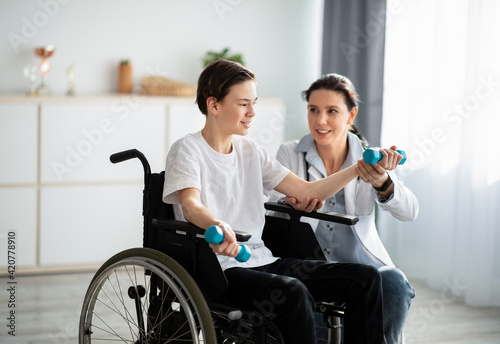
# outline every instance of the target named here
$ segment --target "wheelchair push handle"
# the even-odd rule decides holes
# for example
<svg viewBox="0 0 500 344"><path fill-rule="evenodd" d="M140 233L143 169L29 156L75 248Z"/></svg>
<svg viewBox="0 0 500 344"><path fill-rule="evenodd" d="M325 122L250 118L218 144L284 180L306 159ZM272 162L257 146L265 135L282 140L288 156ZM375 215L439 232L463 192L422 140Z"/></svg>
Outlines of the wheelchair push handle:
<svg viewBox="0 0 500 344"><path fill-rule="evenodd" d="M138 158L142 153L136 149L132 149L124 151L115 153L110 156L110 161L115 164L118 163L135 158Z"/></svg>
<svg viewBox="0 0 500 344"><path fill-rule="evenodd" d="M383 158L382 154L377 150L372 148L368 148L364 151L363 155L363 159L366 163L371 164L375 164ZM403 156L403 158L400 162L399 165L403 165L407 159L407 157L405 151L401 150L397 150L397 152Z"/></svg>
<svg viewBox="0 0 500 344"><path fill-rule="evenodd" d="M144 177L145 185L148 185L148 181L151 174L151 171L149 163L143 153L136 149L131 149L115 153L110 156L110 161L114 164L122 162L128 160L136 158L140 160L143 166L144 172Z"/></svg>
<svg viewBox="0 0 500 344"><path fill-rule="evenodd" d="M213 244L219 244L223 242L224 238L222 229L218 226L212 225L207 228L205 232L205 239L208 243ZM251 255L251 250L245 245L240 245L240 249L238 255L234 258L240 262L247 262Z"/></svg>

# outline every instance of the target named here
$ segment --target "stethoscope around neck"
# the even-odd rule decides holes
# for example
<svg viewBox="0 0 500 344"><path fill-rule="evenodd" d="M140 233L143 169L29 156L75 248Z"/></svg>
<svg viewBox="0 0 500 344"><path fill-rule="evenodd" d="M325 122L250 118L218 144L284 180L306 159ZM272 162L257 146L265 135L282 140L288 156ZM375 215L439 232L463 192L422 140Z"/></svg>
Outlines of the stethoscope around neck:
<svg viewBox="0 0 500 344"><path fill-rule="evenodd" d="M362 182L359 176L356 179L355 191L354 210L354 216L369 216L373 212L374 208L374 203L373 199L365 197L358 197L360 188ZM310 165L306 158L306 154L304 152L303 157L305 168L305 173L306 181L310 181L309 173L309 169Z"/></svg>

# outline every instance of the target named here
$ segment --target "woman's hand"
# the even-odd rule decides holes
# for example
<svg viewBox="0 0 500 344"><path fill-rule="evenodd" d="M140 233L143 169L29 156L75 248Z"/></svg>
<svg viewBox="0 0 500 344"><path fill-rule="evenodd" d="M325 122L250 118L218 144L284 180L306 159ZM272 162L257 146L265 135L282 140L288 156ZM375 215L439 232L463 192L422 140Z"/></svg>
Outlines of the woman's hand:
<svg viewBox="0 0 500 344"><path fill-rule="evenodd" d="M389 177L386 172L387 170L391 170L395 169L403 158L396 150L396 146L391 146L390 149L381 149L382 159L374 165L366 163L363 159L358 160L358 165L356 171L361 179L366 183L370 183L373 187L378 188L382 186Z"/></svg>
<svg viewBox="0 0 500 344"><path fill-rule="evenodd" d="M296 198L286 196L285 203L291 205L294 209L302 211L309 212L316 211L323 207L325 201L321 201L317 199L311 199L310 197L306 197L302 202L298 202Z"/></svg>
<svg viewBox="0 0 500 344"><path fill-rule="evenodd" d="M236 240L236 236L230 225L224 222L220 222L215 225L221 228L223 232L224 240L221 244L209 244L209 245L214 253L222 255L231 257L235 257L239 252L240 246Z"/></svg>
<svg viewBox="0 0 500 344"><path fill-rule="evenodd" d="M358 162L358 166L356 170L359 176L364 182L372 184L372 186L377 187L381 186L389 176L386 173L386 169L385 169L377 163L372 165L367 163L361 158Z"/></svg>
<svg viewBox="0 0 500 344"><path fill-rule="evenodd" d="M403 156L396 151L396 146L392 146L388 149L380 149L379 151L382 155L382 159L374 165L378 165L386 170L393 170L396 168L403 158Z"/></svg>

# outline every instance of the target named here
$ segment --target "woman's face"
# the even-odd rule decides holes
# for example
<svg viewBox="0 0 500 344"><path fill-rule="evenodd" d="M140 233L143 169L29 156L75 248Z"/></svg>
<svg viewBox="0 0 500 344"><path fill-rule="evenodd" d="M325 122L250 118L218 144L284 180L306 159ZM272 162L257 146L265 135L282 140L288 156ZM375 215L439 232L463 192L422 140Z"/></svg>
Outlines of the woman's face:
<svg viewBox="0 0 500 344"><path fill-rule="evenodd" d="M256 85L254 81L249 80L232 86L229 91L229 93L216 105L218 106L220 123L222 129L225 134L246 135L251 126L252 119L255 115L254 107L256 103L257 99Z"/></svg>
<svg viewBox="0 0 500 344"><path fill-rule="evenodd" d="M308 122L310 131L317 144L322 145L332 144L341 140L346 140L349 125L353 123L357 113L357 107L349 111L345 102L344 96L340 93L328 90L321 89L311 92L309 98L309 102L307 107L308 111Z"/></svg>

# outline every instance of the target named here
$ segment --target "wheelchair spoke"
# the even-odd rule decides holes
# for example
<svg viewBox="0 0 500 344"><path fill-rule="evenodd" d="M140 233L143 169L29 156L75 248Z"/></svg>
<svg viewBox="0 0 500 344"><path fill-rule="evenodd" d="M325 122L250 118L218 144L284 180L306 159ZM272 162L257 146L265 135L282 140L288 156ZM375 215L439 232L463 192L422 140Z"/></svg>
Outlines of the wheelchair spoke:
<svg viewBox="0 0 500 344"><path fill-rule="evenodd" d="M138 328L137 324L124 315L120 312L118 310L116 307L111 307L107 304L102 301L103 300L98 299L97 301L98 301L105 307L114 313L118 315L129 325L128 328L129 326L131 336L133 337L133 333L131 324ZM97 316L102 322L102 319L94 312L93 314ZM127 313L128 313L127 309L126 312Z"/></svg>
<svg viewBox="0 0 500 344"><path fill-rule="evenodd" d="M107 309L116 314L122 319L124 324L127 324L130 334L131 339L138 336L134 335L134 331L132 327L138 328L137 323L134 322L132 317L126 316L130 314L126 307L124 307L125 311L125 315L122 313L111 299L106 291L102 291L106 295L112 306L100 299L96 300L103 306ZM102 317L94 311L93 315L97 317L110 331L106 331L102 327L98 328L108 333L116 336L121 338L113 328L109 324L104 321ZM101 311L104 315L108 314L107 312ZM96 327L96 325L94 322L93 326Z"/></svg>
<svg viewBox="0 0 500 344"><path fill-rule="evenodd" d="M158 315L154 318L154 323L151 324L151 319L152 318L148 317L148 323L151 327L149 329L150 332L154 332L158 330L162 326L165 321L173 312L168 308L165 315L161 317ZM167 304L167 302L166 298L163 294L162 297L159 303L160 303L160 309L158 310L158 314L161 314L164 312L164 309Z"/></svg>
<svg viewBox="0 0 500 344"><path fill-rule="evenodd" d="M118 259L111 258L96 274L86 295L80 321L80 344L96 344L104 342L138 343L169 343L216 344L215 333L209 309L203 296L190 276L180 265L163 254L146 249L131 249L117 255ZM149 254L161 262L152 263L147 259L140 257L142 253Z"/></svg>
<svg viewBox="0 0 500 344"><path fill-rule="evenodd" d="M107 330L104 328L97 326L94 323L93 326L94 327L106 333L114 336L118 338L116 339L104 339L95 338L94 336L93 340L112 341L120 341L127 342L126 338L121 337L118 333L111 328L103 319L96 314L94 314L103 324L107 326L109 330Z"/></svg>
<svg viewBox="0 0 500 344"><path fill-rule="evenodd" d="M109 295L106 290L102 289L102 291L106 296L109 301L113 306L113 308L112 308L100 299L98 299L103 305L113 311L125 320L128 324L133 323L138 328L138 324L134 322L133 317L126 306L120 286L119 280L117 278L118 289L121 291L117 292L115 287L109 278L108 279L109 285L111 286L115 294L118 298L119 303L123 306L125 314L124 316L121 312L120 312L118 307L115 304L115 303Z"/></svg>
<svg viewBox="0 0 500 344"><path fill-rule="evenodd" d="M168 321L170 317L178 317L184 310L180 306L179 300L176 298L169 300L163 295L160 301L161 306L160 307L159 314L162 314L162 312L168 305L168 309L165 312L162 317L156 317L153 325L149 330L154 332L161 328ZM181 338L190 333L187 320L184 320L179 327L175 332L170 334L169 337L170 340L174 340L185 341ZM193 316L196 316L196 313L193 313ZM181 332L183 328L185 331ZM175 309L173 308L175 304ZM186 299L189 300L189 298Z"/></svg>
<svg viewBox="0 0 500 344"><path fill-rule="evenodd" d="M128 284L126 279L124 283L120 277L118 271L114 271L112 280L110 276L106 279L106 284L109 288L109 291L104 288L101 291L105 299L98 298L96 301L105 308L117 315L123 320L123 324L127 325L130 338L134 338L133 342L139 338L140 334L145 335L145 329L141 328L127 306L126 301L124 286ZM99 329L109 334L111 334L121 338L114 329L112 329L110 325L105 323L101 316L98 315L94 312L98 319L102 321L103 323L109 330L99 327ZM130 277L130 273L126 271L125 274ZM144 307L143 302L140 307ZM139 311L143 312L144 308ZM123 267L127 270L129 268ZM110 294L112 291L112 297ZM95 337L94 340L98 340Z"/></svg>
<svg viewBox="0 0 500 344"><path fill-rule="evenodd" d="M146 334L146 328L144 328L144 305L140 300L142 296L135 296L135 298L139 298L139 302L137 303L136 308L140 305L140 309L135 309L138 317L137 321L136 326L139 330L139 335L138 333L139 338L143 338ZM133 279L130 274L129 267L125 265L125 271L127 276L132 287L137 289L139 285L137 281L137 275L136 266L132 264L133 275ZM145 276L145 270L141 273ZM129 326L131 333L133 329ZM123 293L119 293L121 294L123 299ZM123 300L123 304L125 307L125 303Z"/></svg>
<svg viewBox="0 0 500 344"><path fill-rule="evenodd" d="M124 316L124 319L128 325L131 337L134 337L134 334L132 330L132 327L130 325L132 321L133 324L133 317L130 313L125 305L124 297L123 296L123 292L121 289L121 285L118 277L116 269L114 272L115 278L117 282L119 291L117 294L115 289L115 293L119 298L119 300L124 309L126 317L126 319ZM114 287L110 280L108 279L110 283L114 290ZM137 323L134 323L135 326L138 327ZM126 265L124 269L127 269Z"/></svg>

